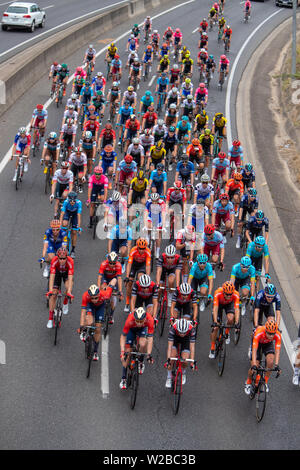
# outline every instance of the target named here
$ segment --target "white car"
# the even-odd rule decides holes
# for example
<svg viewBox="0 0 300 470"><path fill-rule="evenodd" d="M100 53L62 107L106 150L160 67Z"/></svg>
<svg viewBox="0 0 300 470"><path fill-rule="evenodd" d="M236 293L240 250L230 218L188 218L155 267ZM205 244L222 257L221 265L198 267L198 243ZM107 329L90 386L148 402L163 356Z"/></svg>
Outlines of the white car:
<svg viewBox="0 0 300 470"><path fill-rule="evenodd" d="M17 28L25 28L32 32L34 31L37 26L42 28L45 26L45 22L46 14L44 10L40 9L37 4L33 3L14 2L8 6L3 14L1 24L2 30L6 31L8 27Z"/></svg>

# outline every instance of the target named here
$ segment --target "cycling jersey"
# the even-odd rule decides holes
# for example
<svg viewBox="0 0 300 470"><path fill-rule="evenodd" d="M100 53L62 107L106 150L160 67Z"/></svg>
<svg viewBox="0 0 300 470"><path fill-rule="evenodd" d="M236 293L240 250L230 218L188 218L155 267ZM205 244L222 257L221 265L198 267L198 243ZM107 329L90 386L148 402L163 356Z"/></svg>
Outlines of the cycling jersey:
<svg viewBox="0 0 300 470"><path fill-rule="evenodd" d="M209 211L207 207L205 206L200 205L196 204L193 204L190 209L189 214L191 218L191 223L195 228L195 232L200 233L204 232L205 220L209 215Z"/></svg>
<svg viewBox="0 0 300 470"><path fill-rule="evenodd" d="M63 133L65 135L76 135L77 127L76 125L69 126L66 124L64 124L61 129L61 133Z"/></svg>
<svg viewBox="0 0 300 470"><path fill-rule="evenodd" d="M222 234L219 231L215 230L214 235L212 239L208 239L206 234L204 232L202 245L203 249L205 246L210 247L214 247L218 245L221 247L219 248L224 248L224 238Z"/></svg>
<svg viewBox="0 0 300 470"><path fill-rule="evenodd" d="M36 120L40 121L44 120L48 118L48 111L45 109L40 110L36 109L35 109L32 116L33 119L38 119Z"/></svg>
<svg viewBox="0 0 300 470"><path fill-rule="evenodd" d="M159 174L157 170L154 170L151 172L150 179L153 183L152 185L154 186L163 184L163 182L167 182L167 173L164 171Z"/></svg>
<svg viewBox="0 0 300 470"><path fill-rule="evenodd" d="M247 210L252 213L256 209L258 208L258 198L256 197L251 201L249 194L244 194L241 200L240 204L240 208Z"/></svg>
<svg viewBox="0 0 300 470"><path fill-rule="evenodd" d="M55 138L53 142L48 141L50 140L48 139L47 139L44 144L44 148L45 148L51 151L52 152L57 150L60 149L60 142L56 139Z"/></svg>
<svg viewBox="0 0 300 470"><path fill-rule="evenodd" d="M270 306L274 304L276 312L281 310L281 298L277 291L275 295L271 302L268 302L265 295L265 291L262 289L257 293L255 301L254 307L260 309L269 309Z"/></svg>
<svg viewBox="0 0 300 470"><path fill-rule="evenodd" d="M82 204L80 200L76 199L75 204L72 205L68 199L65 199L65 200L62 207L62 212L66 213L65 212L81 214L82 212Z"/></svg>
<svg viewBox="0 0 300 470"><path fill-rule="evenodd" d="M153 226L160 228L161 228L162 222L162 213L165 209L165 204L163 200L159 199L157 203L153 203L150 198L148 200L145 207L147 212L148 220L152 222Z"/></svg>
<svg viewBox="0 0 300 470"><path fill-rule="evenodd" d="M108 260L106 260L101 263L99 270L99 275L100 275L109 281L113 279L122 275L122 267L120 262L118 260L114 265L110 265Z"/></svg>
<svg viewBox="0 0 300 470"><path fill-rule="evenodd" d="M149 287L145 288L142 288L139 281L135 281L134 285L133 283L132 291L131 295L134 296L140 297L143 299L147 299L152 297L154 299L158 298L158 289L155 283L155 282L152 281Z"/></svg>
<svg viewBox="0 0 300 470"><path fill-rule="evenodd" d="M156 146L155 145L150 148L150 155L152 159L156 160L160 160L164 159L165 155L166 155L166 150L163 148L159 149L161 150L156 150Z"/></svg>
<svg viewBox="0 0 300 470"><path fill-rule="evenodd" d="M164 252L159 258L157 261L157 267L161 267L163 270L170 271L175 271L173 270L178 269L182 270L182 257L178 254L174 254L176 255L172 258L168 258Z"/></svg>
<svg viewBox="0 0 300 470"><path fill-rule="evenodd" d="M214 195L214 188L212 184L210 184L210 183L204 186L203 187L202 183L198 183L195 188L195 189L197 200L198 203L199 199L206 199L212 195Z"/></svg>
<svg viewBox="0 0 300 470"><path fill-rule="evenodd" d="M261 223L258 223L257 219L255 216L251 216L248 221L246 227L246 229L250 232L255 236L257 236L261 234L263 230L264 227L266 233L267 232L269 231L269 220L265 216Z"/></svg>
<svg viewBox="0 0 300 470"><path fill-rule="evenodd" d="M234 303L234 308L237 309L239 308L240 298L239 294L235 289L231 296L227 298L225 298L223 292L223 288L221 287L215 291L213 301L213 306L216 307L222 306L227 304Z"/></svg>
<svg viewBox="0 0 300 470"><path fill-rule="evenodd" d="M252 345L253 350L254 349L258 349L259 345L261 345L269 343L273 343L274 340L275 342L275 349L280 351L281 347L281 334L278 330L272 339L266 337L266 327L264 326L260 326L256 328L253 338Z"/></svg>
<svg viewBox="0 0 300 470"><path fill-rule="evenodd" d="M174 187L168 188L166 200L168 202L171 202L170 201L175 203L180 202L186 202L186 190L183 188L179 189L179 190Z"/></svg>
<svg viewBox="0 0 300 470"><path fill-rule="evenodd" d="M134 315L133 313L129 314L125 323L122 333L123 336L127 336L131 330L134 330L134 332L138 332L142 330L146 329L146 336L148 337L152 337L154 333L154 318L147 311L146 316L146 318L144 323L143 326L138 325L135 320Z"/></svg>
<svg viewBox="0 0 300 470"><path fill-rule="evenodd" d="M57 273L61 274L74 275L74 263L73 259L69 256L68 255L65 263L60 263L59 260L58 256L55 256L52 260L50 266L50 274L57 274Z"/></svg>
<svg viewBox="0 0 300 470"><path fill-rule="evenodd" d="M185 177L190 176L190 175L195 173L195 168L193 163L189 161L188 161L186 165L183 164L183 162L179 162L177 165L176 170L180 175L180 176Z"/></svg>
<svg viewBox="0 0 300 470"><path fill-rule="evenodd" d="M129 164L126 163L125 160L123 160L119 162L119 164L118 171L122 171L125 173L129 174L133 173L137 171L137 165L135 161L133 161Z"/></svg>
<svg viewBox="0 0 300 470"><path fill-rule="evenodd" d="M226 193L233 192L238 190L239 191L241 196L243 195L244 191L244 186L242 181L235 182L234 178L230 178L227 182L225 187L225 191Z"/></svg>
<svg viewBox="0 0 300 470"><path fill-rule="evenodd" d="M86 166L87 164L87 158L86 154L82 152L79 156L74 152L70 154L69 162L71 165L75 165L77 167Z"/></svg>
<svg viewBox="0 0 300 470"><path fill-rule="evenodd" d="M47 253L56 253L58 249L62 247L63 245L66 246L67 244L67 233L64 229L60 229L58 234L55 239L53 232L51 228L48 228L44 235L44 243L48 243Z"/></svg>
<svg viewBox="0 0 300 470"><path fill-rule="evenodd" d="M112 240L127 240L129 241L133 239L133 232L131 228L132 227L127 226L125 230L120 230L120 229L119 225L114 225L112 229L108 236L109 239Z"/></svg>
<svg viewBox="0 0 300 470"><path fill-rule="evenodd" d="M242 180L245 186L250 187L248 186L252 186L252 184L255 180L255 174L254 170L251 170L251 172L246 173L245 169L242 169L241 173L242 175Z"/></svg>
<svg viewBox="0 0 300 470"><path fill-rule="evenodd" d="M108 188L108 178L104 175L102 174L100 178L98 180L94 174L90 176L88 186L89 188L93 188L93 186L103 186L104 188Z"/></svg>
<svg viewBox="0 0 300 470"><path fill-rule="evenodd" d="M212 211L213 213L223 215L228 214L233 215L234 213L234 207L233 205L229 200L225 207L222 205L221 200L218 200L214 202Z"/></svg>
<svg viewBox="0 0 300 470"><path fill-rule="evenodd" d="M142 264L145 263L147 267L151 265L151 252L148 247L144 251L139 251L137 246L134 246L131 250L129 254L128 264L132 264L133 262Z"/></svg>
<svg viewBox="0 0 300 470"><path fill-rule="evenodd" d="M162 93L162 92L166 91L166 89L169 84L169 79L167 77L163 79L162 77L159 77L157 81L158 89L158 93Z"/></svg>
<svg viewBox="0 0 300 470"><path fill-rule="evenodd" d="M240 161L243 161L243 149L241 146L237 147L231 146L229 150L228 151L228 156L230 157L230 161L232 161L233 159L234 163L237 159L240 163Z"/></svg>
<svg viewBox="0 0 300 470"><path fill-rule="evenodd" d="M255 243L254 241L250 243L249 244L247 248L246 256L248 256L251 258L259 258L263 256L265 257L265 258L269 256L269 252L268 245L266 244L264 245L262 250L261 251L257 251L255 247Z"/></svg>
<svg viewBox="0 0 300 470"><path fill-rule="evenodd" d="M107 163L111 164L115 161L117 161L117 153L114 151L113 151L108 154L104 149L100 154L100 161L103 161L106 165Z"/></svg>
<svg viewBox="0 0 300 470"><path fill-rule="evenodd" d="M183 125L183 121L179 121L176 128L180 133L187 133L191 131L191 124L188 122L187 121L185 126Z"/></svg>
<svg viewBox="0 0 300 470"><path fill-rule="evenodd" d="M131 182L130 188L136 192L141 192L145 191L148 186L149 181L145 177L142 182L142 183L139 184L138 181L139 181L137 177L135 177Z"/></svg>
<svg viewBox="0 0 300 470"><path fill-rule="evenodd" d="M249 277L251 281L255 281L255 269L253 265L250 265L250 267L244 273L241 269L241 263L237 263L232 267L231 276L234 280L235 279L241 280L246 279Z"/></svg>
<svg viewBox="0 0 300 470"><path fill-rule="evenodd" d="M223 117L220 119L216 119L216 117L213 118L213 123L214 123L216 127L221 128L225 127L226 123L227 123L227 119Z"/></svg>
<svg viewBox="0 0 300 470"><path fill-rule="evenodd" d="M21 136L19 133L15 136L14 143L16 145L16 149L17 151L22 152L25 148L30 146L31 142L31 135L29 134L25 134L25 137L21 137Z"/></svg>
<svg viewBox="0 0 300 470"><path fill-rule="evenodd" d="M177 287L172 296L172 302L175 302L182 305L185 304L191 304L189 303L195 304L197 301L196 293L192 288L190 294L183 296L180 291L180 287Z"/></svg>
<svg viewBox="0 0 300 470"><path fill-rule="evenodd" d="M212 266L209 262L207 262L205 268L201 270L197 262L195 262L192 266L189 275L190 276L194 278L199 280L203 280L207 278L210 280L213 279L214 276Z"/></svg>
<svg viewBox="0 0 300 470"><path fill-rule="evenodd" d="M96 141L92 139L87 140L85 137L84 139L80 139L79 144L80 148L82 148L84 150L90 150L94 147L96 147Z"/></svg>
<svg viewBox="0 0 300 470"><path fill-rule="evenodd" d="M68 170L64 173L62 173L63 169L59 169L55 171L52 182L56 182L63 185L67 185L70 183L72 183L74 178L73 175L72 171Z"/></svg>

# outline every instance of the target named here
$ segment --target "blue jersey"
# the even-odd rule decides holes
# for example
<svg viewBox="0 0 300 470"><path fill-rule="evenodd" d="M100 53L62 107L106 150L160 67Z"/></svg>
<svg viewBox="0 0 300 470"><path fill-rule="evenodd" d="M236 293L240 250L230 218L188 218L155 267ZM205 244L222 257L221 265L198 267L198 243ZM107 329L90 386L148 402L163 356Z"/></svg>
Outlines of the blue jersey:
<svg viewBox="0 0 300 470"><path fill-rule="evenodd" d="M179 121L176 128L177 129L182 133L183 132L189 133L187 132L191 131L191 124L187 121L185 126L183 125L183 121Z"/></svg>
<svg viewBox="0 0 300 470"><path fill-rule="evenodd" d="M152 50L149 52L146 50L144 54L144 59L143 57L144 63L148 63L147 62L152 60Z"/></svg>
<svg viewBox="0 0 300 470"><path fill-rule="evenodd" d="M47 253L51 252L56 253L59 248L63 245L67 245L67 232L61 228L58 235L56 239L54 238L53 233L51 228L50 228L45 232L44 239L44 243L48 243L48 248Z"/></svg>
<svg viewBox="0 0 300 470"><path fill-rule="evenodd" d="M129 241L133 239L133 232L131 228L132 227L126 226L128 227L124 230L126 231L120 231L119 226L120 225L115 225L112 229L109 235L109 239L112 240L119 239L123 240L122 239L130 240Z"/></svg>
<svg viewBox="0 0 300 470"><path fill-rule="evenodd" d="M250 266L246 272L242 272L241 267L241 263L237 263L232 267L231 276L238 279L245 279L249 277L253 280L255 280L255 275L256 271L254 267L255 266L250 265Z"/></svg>
<svg viewBox="0 0 300 470"><path fill-rule="evenodd" d="M213 270L212 265L208 262L207 262L205 267L202 271L199 267L198 263L196 262L195 262L192 267L190 271L189 275L199 280L202 280L206 278L211 279L213 279L214 273L213 275Z"/></svg>
<svg viewBox="0 0 300 470"><path fill-rule="evenodd" d="M258 223L257 219L255 216L251 216L248 221L247 224L246 229L250 231L252 233L257 236L262 233L263 228L265 228L265 232L268 232L269 230L269 222L268 218L264 217L264 218L262 221L262 223Z"/></svg>
<svg viewBox="0 0 300 470"><path fill-rule="evenodd" d="M151 201L151 199L147 199L149 200L146 203L146 209L148 212L148 219L151 220L154 226L160 226L162 222L162 212L164 209L164 202L160 198L156 204Z"/></svg>
<svg viewBox="0 0 300 470"><path fill-rule="evenodd" d="M130 105L127 109L125 106L121 106L123 107L120 107L119 111L119 115L126 117L130 118L129 117L132 113L133 115L133 109Z"/></svg>
<svg viewBox="0 0 300 470"><path fill-rule="evenodd" d="M240 157L242 161L243 157L243 148L240 146L237 148L233 146L232 145L228 151L228 155L234 159Z"/></svg>
<svg viewBox="0 0 300 470"><path fill-rule="evenodd" d="M39 110L35 109L33 113L32 118L37 118L41 120L43 120L47 118L48 116L48 111L44 109L43 110Z"/></svg>
<svg viewBox="0 0 300 470"><path fill-rule="evenodd" d="M89 87L83 86L80 93L80 96L87 96L92 97L94 94L92 87L90 85Z"/></svg>
<svg viewBox="0 0 300 470"><path fill-rule="evenodd" d="M244 194L241 200L240 204L240 208L247 209L251 210L251 212L258 208L258 203L259 205L258 199L257 197L251 201L250 196L249 194Z"/></svg>
<svg viewBox="0 0 300 470"><path fill-rule="evenodd" d="M257 294L255 301L254 307L262 310L267 309L271 306L269 305L275 304L275 309L277 310L281 310L281 300L280 296L277 291L272 301L270 302L267 301L264 290L260 290Z"/></svg>
<svg viewBox="0 0 300 470"><path fill-rule="evenodd" d="M249 244L247 248L246 256L248 256L251 258L259 258L263 256L264 255L265 257L269 256L269 251L268 246L266 243L263 247L263 250L259 251L258 252L255 248L255 243L254 241L250 243Z"/></svg>
<svg viewBox="0 0 300 470"><path fill-rule="evenodd" d="M220 200L218 200L214 202L212 212L216 214L224 215L228 213L231 215L234 214L234 208L233 204L229 201L228 202L224 208Z"/></svg>
<svg viewBox="0 0 300 470"><path fill-rule="evenodd" d="M133 161L129 164L126 163L125 160L122 160L119 164L118 171L122 170L124 172L129 174L137 171L137 163L134 161Z"/></svg>
<svg viewBox="0 0 300 470"><path fill-rule="evenodd" d="M152 94L150 97L146 97L145 94L141 99L142 104L143 104L148 107L154 102L154 97L153 99Z"/></svg>
<svg viewBox="0 0 300 470"><path fill-rule="evenodd" d="M224 238L222 234L219 231L215 230L214 235L212 239L207 238L206 234L204 232L202 246L203 248L206 244L209 247L214 247L218 245L220 245L220 248L224 248Z"/></svg>
<svg viewBox="0 0 300 470"><path fill-rule="evenodd" d="M114 151L111 152L109 156L108 155L106 151L105 153L104 149L100 154L100 161L103 161L109 163L113 163L113 161L117 161L117 153Z"/></svg>
<svg viewBox="0 0 300 470"><path fill-rule="evenodd" d="M161 77L159 77L157 81L158 86L159 84L158 91L160 93L166 90L166 88L169 84L169 80L166 76L164 79Z"/></svg>
<svg viewBox="0 0 300 470"><path fill-rule="evenodd" d="M247 174L244 168L241 172L242 176L242 180L245 186L249 186L251 184L255 181L255 173L253 169L252 171Z"/></svg>
<svg viewBox="0 0 300 470"><path fill-rule="evenodd" d="M227 158L223 159L221 159L217 157L218 158L214 158L212 164L212 168L214 168L218 170L219 171L221 171L225 169L229 169L230 165L230 163L228 159Z"/></svg>
<svg viewBox="0 0 300 470"><path fill-rule="evenodd" d="M112 67L116 68L117 69L121 68L122 65L122 61L119 59L113 59L111 62Z"/></svg>
<svg viewBox="0 0 300 470"><path fill-rule="evenodd" d="M160 173L159 175L157 170L154 170L151 172L150 179L153 183L154 187L156 183L160 185L164 183L163 182L167 181L167 173L164 171Z"/></svg>
<svg viewBox="0 0 300 470"><path fill-rule="evenodd" d="M177 163L176 172L179 172L180 175L185 177L190 175L195 172L194 164L193 163L189 161L185 167L182 162Z"/></svg>
<svg viewBox="0 0 300 470"><path fill-rule="evenodd" d="M81 201L77 199L75 202L76 203L72 205L68 199L65 199L65 200L62 207L62 212L66 213L67 212L75 214L75 213L80 214L82 213L82 205Z"/></svg>

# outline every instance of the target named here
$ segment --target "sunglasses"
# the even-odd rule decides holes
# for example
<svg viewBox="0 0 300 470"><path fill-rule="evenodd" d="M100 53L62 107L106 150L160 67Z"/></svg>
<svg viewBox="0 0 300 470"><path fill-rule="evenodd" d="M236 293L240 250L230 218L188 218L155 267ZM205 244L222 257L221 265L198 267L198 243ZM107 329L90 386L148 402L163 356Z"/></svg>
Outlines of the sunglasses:
<svg viewBox="0 0 300 470"><path fill-rule="evenodd" d="M66 257L61 257L60 256L59 261L65 260L68 258Z"/></svg>
<svg viewBox="0 0 300 470"><path fill-rule="evenodd" d="M91 300L98 300L99 298L99 296L94 296L96 297L90 297Z"/></svg>

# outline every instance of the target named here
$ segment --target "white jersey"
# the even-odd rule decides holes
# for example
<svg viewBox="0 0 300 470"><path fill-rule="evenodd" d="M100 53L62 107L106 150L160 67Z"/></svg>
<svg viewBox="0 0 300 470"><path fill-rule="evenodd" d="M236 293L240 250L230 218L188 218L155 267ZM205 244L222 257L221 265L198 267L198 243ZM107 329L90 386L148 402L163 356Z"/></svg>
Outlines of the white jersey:
<svg viewBox="0 0 300 470"><path fill-rule="evenodd" d="M58 169L54 174L53 178L53 182L56 182L60 184L68 184L72 182L74 177L72 171L68 170L67 170L65 174L62 173L62 169Z"/></svg>
<svg viewBox="0 0 300 470"><path fill-rule="evenodd" d="M214 190L213 185L209 183L208 185L204 186L203 187L202 183L198 183L195 188L196 195L203 198L203 197L207 197L211 195L214 195Z"/></svg>
<svg viewBox="0 0 300 470"><path fill-rule="evenodd" d="M96 55L96 51L95 48L91 49L89 47L86 51L86 55L89 57L92 57Z"/></svg>
<svg viewBox="0 0 300 470"><path fill-rule="evenodd" d="M175 100L175 99L179 100L180 97L180 93L178 92L177 91L174 95L174 91L172 89L168 92L167 96L167 99L170 99L171 98Z"/></svg>
<svg viewBox="0 0 300 470"><path fill-rule="evenodd" d="M64 124L62 127L61 132L68 135L76 135L77 127L76 125L73 125L70 127L69 128L67 124Z"/></svg>
<svg viewBox="0 0 300 470"><path fill-rule="evenodd" d="M74 109L73 112L70 112L70 110L66 110L64 113L64 119L70 119L68 118L75 120L73 121L77 121L78 119L78 111L77 113Z"/></svg>
<svg viewBox="0 0 300 470"><path fill-rule="evenodd" d="M195 109L196 105L195 101L193 100L190 102L187 99L183 100L183 102L182 107L185 108L192 110Z"/></svg>
<svg viewBox="0 0 300 470"><path fill-rule="evenodd" d="M131 144L130 144L127 150L127 154L129 154L133 156L138 155L144 156L144 148L141 144L136 148L133 143Z"/></svg>
<svg viewBox="0 0 300 470"><path fill-rule="evenodd" d="M50 68L50 73L59 72L60 68L61 70L61 65L59 64L56 66L55 66L52 64Z"/></svg>
<svg viewBox="0 0 300 470"><path fill-rule="evenodd" d="M190 217L192 217L192 224L195 228L196 233L201 233L204 231L205 221L205 217L206 219L209 215L209 211L207 207L202 205L203 204L193 204L190 209L189 214Z"/></svg>
<svg viewBox="0 0 300 470"><path fill-rule="evenodd" d="M70 154L69 163L79 167L80 166L87 165L87 157L85 153L83 151L78 157L77 154L74 152Z"/></svg>
<svg viewBox="0 0 300 470"><path fill-rule="evenodd" d="M143 147L153 146L154 144L154 137L152 135L148 136L144 135L146 134L141 134L139 138L140 138L140 142Z"/></svg>
<svg viewBox="0 0 300 470"><path fill-rule="evenodd" d="M79 99L76 99L75 103L70 97L67 101L67 107L71 105L73 105L77 111L80 109L81 105L81 103Z"/></svg>
<svg viewBox="0 0 300 470"><path fill-rule="evenodd" d="M125 98L125 102L127 99L130 103L132 105L136 99L137 95L136 92L131 92L130 94L128 90L126 90L123 95Z"/></svg>

